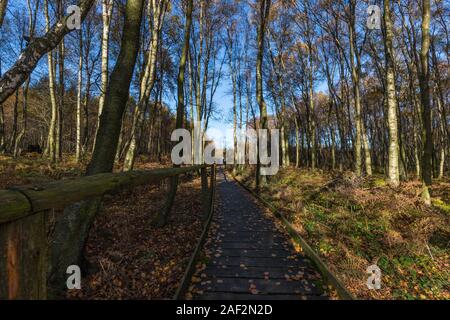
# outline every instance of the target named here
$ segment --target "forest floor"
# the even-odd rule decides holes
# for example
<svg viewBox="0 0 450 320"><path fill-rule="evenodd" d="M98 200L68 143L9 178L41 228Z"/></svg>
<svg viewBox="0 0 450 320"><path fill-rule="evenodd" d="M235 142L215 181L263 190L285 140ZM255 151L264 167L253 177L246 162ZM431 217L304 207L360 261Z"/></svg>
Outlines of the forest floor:
<svg viewBox="0 0 450 320"><path fill-rule="evenodd" d="M200 179L195 176L184 176L181 180L171 215L168 224L162 228L151 227L152 218L163 207L168 184L164 183L139 187L130 191L125 191L114 196L107 196L102 208L90 232L85 253L88 271L82 280L82 290L70 290L66 297L70 299L171 299L177 289L202 230L201 189ZM50 165L47 160L36 154L14 159L0 155L0 189L19 185L40 183L82 175L86 164L76 164L72 158L66 158L58 164ZM137 169L148 169L165 166L160 164L150 162L143 158L136 163Z"/></svg>
<svg viewBox="0 0 450 320"><path fill-rule="evenodd" d="M403 182L399 188L393 189L388 186L382 176L375 176L368 178L357 178L353 173L326 172L292 168L283 168L276 176L270 177L269 181L261 190L260 195L279 209L293 224L298 231L322 258L335 275L339 277L350 292L360 299L450 299L450 262L449 258L450 230L450 179L435 181L431 191L434 198L432 207L425 207L420 199L421 184L416 181ZM373 264L378 264L382 273L380 290L369 290L366 285L368 276L365 269ZM252 169L246 169L237 178L248 186L254 187L254 174Z"/></svg>

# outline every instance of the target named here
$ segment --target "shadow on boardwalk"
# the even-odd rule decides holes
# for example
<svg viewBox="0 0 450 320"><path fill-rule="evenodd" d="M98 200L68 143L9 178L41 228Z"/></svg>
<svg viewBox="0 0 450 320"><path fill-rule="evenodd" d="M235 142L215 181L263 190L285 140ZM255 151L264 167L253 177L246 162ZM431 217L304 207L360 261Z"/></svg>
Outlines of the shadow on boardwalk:
<svg viewBox="0 0 450 320"><path fill-rule="evenodd" d="M214 222L209 234L209 238L204 248L207 258L203 268L199 268L191 292L194 299L280 299L284 300L301 299L328 299L322 288L322 282L319 274L308 259L295 251L287 236L276 228L274 221L265 215L263 211L254 202L253 198L241 187L234 181L230 181L223 172L219 172L217 180L217 196L218 204L215 210Z"/></svg>

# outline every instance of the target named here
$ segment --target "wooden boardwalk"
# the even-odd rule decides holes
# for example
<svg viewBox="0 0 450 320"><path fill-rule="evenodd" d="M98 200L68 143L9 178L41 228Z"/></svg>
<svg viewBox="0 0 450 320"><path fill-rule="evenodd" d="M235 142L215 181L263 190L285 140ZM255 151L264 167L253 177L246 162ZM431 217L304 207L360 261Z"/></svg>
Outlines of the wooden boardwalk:
<svg viewBox="0 0 450 320"><path fill-rule="evenodd" d="M198 273L196 282L193 286L192 294L194 299L224 299L228 300L247 299L280 299L284 300L301 299L328 299L323 291L319 273L308 259L295 251L286 235L278 230L271 218L265 216L262 210L255 204L251 195L235 182L227 179L223 172L219 172L217 179L217 195L219 202L215 211L214 226L210 231L209 240L204 249L209 257L206 268Z"/></svg>

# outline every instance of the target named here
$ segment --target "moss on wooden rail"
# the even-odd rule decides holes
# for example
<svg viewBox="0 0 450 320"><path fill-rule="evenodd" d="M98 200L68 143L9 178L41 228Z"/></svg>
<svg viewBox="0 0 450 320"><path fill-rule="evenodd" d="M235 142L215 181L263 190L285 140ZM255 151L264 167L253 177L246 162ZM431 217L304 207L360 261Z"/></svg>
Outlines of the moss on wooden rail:
<svg viewBox="0 0 450 320"><path fill-rule="evenodd" d="M23 218L37 212L52 209L63 208L68 205L75 202L103 195L109 193L114 193L126 189L149 183L154 183L166 178L198 170L207 165L198 165L196 166L173 168L166 168L150 170L140 170L118 173L107 173L71 179L62 180L40 185L33 185L14 188L4 190L0 190L0 224Z"/></svg>

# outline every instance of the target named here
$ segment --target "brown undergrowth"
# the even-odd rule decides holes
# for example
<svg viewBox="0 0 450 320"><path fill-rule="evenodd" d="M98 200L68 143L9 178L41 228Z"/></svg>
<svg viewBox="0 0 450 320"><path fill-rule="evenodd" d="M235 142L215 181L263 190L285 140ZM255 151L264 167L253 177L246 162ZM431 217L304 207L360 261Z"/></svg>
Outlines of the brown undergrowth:
<svg viewBox="0 0 450 320"><path fill-rule="evenodd" d="M449 251L450 237L450 203L449 198L450 184L448 180L435 181L432 189L433 203L431 207L424 206L420 198L421 183L414 181L403 182L399 188L393 189L386 184L382 176L359 178L351 173L325 172L291 168L284 168L275 176L270 178L268 184L261 189L261 196L279 208L333 271L356 297L364 299L450 299ZM374 263L382 270L382 285L380 290L368 290L366 283L367 279L366 268ZM252 169L246 169L238 179L250 186L254 185L253 173Z"/></svg>
<svg viewBox="0 0 450 320"><path fill-rule="evenodd" d="M168 299L172 298L179 284L202 230L200 186L200 182L198 178L191 181L185 181L179 187L172 214L167 225L162 228L154 228L150 223L154 215L163 208L166 187L140 187L131 192L106 199L104 208L95 222L89 237L86 250L89 272L84 281L84 285L81 291L75 290L68 295L72 298L89 299Z"/></svg>

